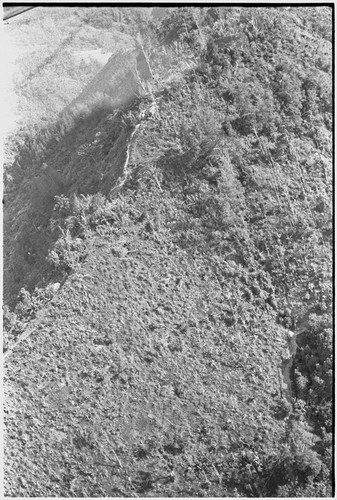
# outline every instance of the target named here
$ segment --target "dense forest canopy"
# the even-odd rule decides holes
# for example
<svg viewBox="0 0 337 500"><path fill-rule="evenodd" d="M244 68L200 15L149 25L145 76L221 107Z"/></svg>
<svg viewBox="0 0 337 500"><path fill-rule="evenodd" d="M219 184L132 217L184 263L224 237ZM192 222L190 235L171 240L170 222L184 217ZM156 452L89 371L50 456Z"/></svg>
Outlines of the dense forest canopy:
<svg viewBox="0 0 337 500"><path fill-rule="evenodd" d="M72 8L62 50L46 45L44 59L38 51L22 68L23 79L19 83L23 119L21 131L7 140L8 160L5 166L4 337L6 349L11 349L29 322L44 325L45 347L30 340L12 353L9 380L22 377L18 360L34 350L35 365L25 365L27 384L37 384L39 360L49 374L41 349L57 349L64 354L73 329L86 346L72 347L72 361L61 361L72 374L83 372L88 382L81 404L88 406L99 423L83 432L73 409L71 427L61 427L74 440L66 453L58 442L55 461L45 451L54 481L45 471L40 487L18 482L7 473L7 495L61 493L67 496L238 496L323 497L332 496L332 393L333 389L332 278L332 5L312 6L227 7L223 6L154 8ZM68 114L59 114L92 79L102 66L96 61L87 66L73 64L72 53L90 42L90 49L109 47L115 43L113 51L141 50L154 75L151 81L139 81L139 89L128 103L116 110L110 94L96 96L95 104ZM105 395L96 388L106 359L114 359L116 371ZM53 41L58 36L45 8L39 15L40 29L34 35L40 44L49 25ZM110 392L123 422L112 425L102 418ZM95 455L98 461L117 460L117 468L104 473L87 458ZM87 354L98 342L97 332L102 336L99 362ZM22 33L31 37L32 14L26 23L22 17ZM64 9L52 9L61 26L65 25ZM55 299L50 284L63 284ZM53 338L53 321L64 334ZM23 471L22 462L14 456L11 463ZM67 418L67 408L60 406L60 419ZM97 409L90 406L97 393ZM40 471L41 463L34 463L35 471Z"/></svg>

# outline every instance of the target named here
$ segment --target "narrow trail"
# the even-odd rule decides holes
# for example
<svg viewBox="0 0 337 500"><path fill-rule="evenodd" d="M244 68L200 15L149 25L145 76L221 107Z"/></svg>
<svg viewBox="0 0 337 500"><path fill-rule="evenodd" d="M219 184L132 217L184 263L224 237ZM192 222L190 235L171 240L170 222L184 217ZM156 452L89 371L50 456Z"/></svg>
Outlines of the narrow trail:
<svg viewBox="0 0 337 500"><path fill-rule="evenodd" d="M126 155L124 163L122 169L122 173L119 179L118 184L113 187L110 191L110 196L112 196L118 192L123 186L128 178L130 174L129 163L130 158L131 150L135 143L135 136L142 122L150 117L155 116L159 116L157 106L154 100L147 109L141 112L138 118L139 120L127 141L126 146Z"/></svg>
<svg viewBox="0 0 337 500"><path fill-rule="evenodd" d="M135 127L130 136L127 142L126 149L126 156L123 167L122 168L122 174L119 179L120 179L117 185L112 188L110 192L110 196L114 195L115 194L122 188L126 181L130 173L130 169L128 168L129 164L130 156L130 151L134 141L133 139L141 124L142 123L138 123Z"/></svg>
<svg viewBox="0 0 337 500"><path fill-rule="evenodd" d="M3 354L3 362L5 363L10 355L12 354L15 349L21 342L25 340L33 333L37 331L37 326L33 321L33 326L31 326L26 329L20 334L18 338L13 345L6 350Z"/></svg>

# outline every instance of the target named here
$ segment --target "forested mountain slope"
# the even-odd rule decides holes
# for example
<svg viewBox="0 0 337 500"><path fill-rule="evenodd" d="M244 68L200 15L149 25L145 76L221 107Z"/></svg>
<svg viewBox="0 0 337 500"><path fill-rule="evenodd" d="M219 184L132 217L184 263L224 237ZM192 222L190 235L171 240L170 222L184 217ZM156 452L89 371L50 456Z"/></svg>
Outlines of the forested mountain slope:
<svg viewBox="0 0 337 500"><path fill-rule="evenodd" d="M9 496L220 496L328 497L332 495L332 279L332 170L331 7L262 8L181 8L167 9L164 16L150 17L144 8L134 18L129 8L129 29L149 62L154 78L146 83L139 74L139 87L131 102L117 108L111 95L98 95L95 103L72 112L17 145L17 159L6 169L5 216L5 357L6 407L5 493ZM121 9L98 9L85 19L96 29L111 22L122 24Z"/></svg>

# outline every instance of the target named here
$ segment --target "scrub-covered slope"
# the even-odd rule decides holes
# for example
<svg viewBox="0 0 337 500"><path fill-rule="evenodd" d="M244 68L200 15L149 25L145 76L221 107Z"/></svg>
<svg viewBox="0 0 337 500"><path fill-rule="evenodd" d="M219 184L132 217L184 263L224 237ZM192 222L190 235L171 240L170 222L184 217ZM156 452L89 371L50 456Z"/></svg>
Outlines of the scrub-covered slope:
<svg viewBox="0 0 337 500"><path fill-rule="evenodd" d="M331 11L327 8L213 8L174 8L143 34L143 46L155 76L151 85L140 80L139 93L130 104L116 110L108 97L58 125L26 151L26 174L20 167L20 156L12 168L13 184L8 194L8 238L12 271L7 274L8 304L5 316L6 440L5 487L7 496L331 496L331 398L332 392L331 261ZM21 198L28 210L13 216ZM15 273L15 261L22 255L22 274ZM36 226L31 234L25 228L30 219ZM14 297L21 287L21 300L15 304Z"/></svg>
<svg viewBox="0 0 337 500"><path fill-rule="evenodd" d="M145 221L141 224L126 223L103 236L90 237L87 260L40 313L34 323L35 331L15 349L8 359L8 397L10 401L7 435L7 495L62 496L169 496L230 495L252 473L255 478L244 488L248 494L257 493L272 473L269 462L282 448L281 442L290 426L284 423L278 368L280 357L286 347L281 327L268 332L268 314L252 323L249 330L235 323L230 310L239 308L233 285L225 286L215 282L212 270L201 256L197 260L177 246L165 244L160 233L148 232ZM251 466L260 468L263 474L259 479ZM151 198L161 197L160 193L152 193Z"/></svg>

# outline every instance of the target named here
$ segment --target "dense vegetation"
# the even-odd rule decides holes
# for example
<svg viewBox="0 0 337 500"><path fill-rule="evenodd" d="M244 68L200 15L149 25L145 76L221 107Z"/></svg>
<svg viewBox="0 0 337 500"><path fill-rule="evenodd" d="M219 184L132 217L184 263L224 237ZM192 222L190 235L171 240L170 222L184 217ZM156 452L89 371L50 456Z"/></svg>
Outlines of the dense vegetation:
<svg viewBox="0 0 337 500"><path fill-rule="evenodd" d="M10 347L29 322L42 329L43 340L21 345L8 368L14 401L25 402L20 383L40 389L30 393L30 420L44 419L32 437L22 414L15 414L30 444L21 459L10 458L24 475L23 461L30 460L32 475L41 478L18 483L7 475L8 495L121 496L238 496L328 497L332 495L332 236L332 168L331 9L327 7L261 8L224 7L167 9L166 15L156 21L145 9L84 9L77 14L91 27L108 30L127 24L127 33L137 38L149 58L155 77L151 85L142 85L130 105L116 111L105 97L99 99L96 106L25 137L26 145L19 144L16 161L7 168L5 282L5 341ZM281 381L279 368L287 354L287 331L300 332L291 370L291 392ZM66 451L58 434L42 444L45 470L36 456L38 436L50 431L44 426L57 407L57 431L72 439ZM129 161L130 175L121 189L113 189L124 158L129 134L139 122ZM67 374L67 383L58 397L42 379L55 370ZM62 282L62 289L54 298L49 283ZM83 427L78 408L91 414ZM44 417L38 417L39 403L46 408ZM57 352L58 360L50 360L46 352Z"/></svg>

